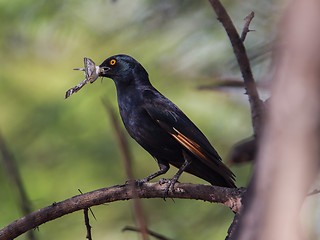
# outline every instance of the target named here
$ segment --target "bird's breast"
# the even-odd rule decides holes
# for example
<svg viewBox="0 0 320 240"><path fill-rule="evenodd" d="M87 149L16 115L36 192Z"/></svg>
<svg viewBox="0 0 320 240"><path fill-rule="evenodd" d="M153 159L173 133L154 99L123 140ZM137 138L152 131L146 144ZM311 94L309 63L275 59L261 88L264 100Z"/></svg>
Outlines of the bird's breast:
<svg viewBox="0 0 320 240"><path fill-rule="evenodd" d="M146 150L155 157L161 153L162 157L167 155L168 157L172 157L172 154L176 154L176 143L167 132L162 129L150 116L141 106L131 106L131 109L125 108L120 108L120 112L122 120L126 129L130 136L134 139Z"/></svg>
<svg viewBox="0 0 320 240"><path fill-rule="evenodd" d="M144 98L137 92L131 91L124 94L118 94L118 98L119 110L122 120L126 129L130 136L134 139L146 150L155 157L158 155L169 158L176 157L177 151L180 147L174 139L162 128L159 125L148 113L144 108Z"/></svg>

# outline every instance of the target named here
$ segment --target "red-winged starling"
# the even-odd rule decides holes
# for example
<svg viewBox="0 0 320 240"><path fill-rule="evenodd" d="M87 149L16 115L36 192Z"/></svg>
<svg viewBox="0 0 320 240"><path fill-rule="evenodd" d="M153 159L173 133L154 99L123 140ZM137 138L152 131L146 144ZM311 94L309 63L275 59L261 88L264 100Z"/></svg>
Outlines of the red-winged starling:
<svg viewBox="0 0 320 240"><path fill-rule="evenodd" d="M234 175L221 161L220 157L204 135L188 117L174 104L151 85L147 72L140 63L130 56L124 55L115 55L105 60L100 66L100 76L113 79L116 86L119 109L123 123L130 136L134 139L148 152L156 159L160 170L143 179L137 181L140 183L147 182L154 178L167 172L171 164L179 169L172 179L166 184L165 195L170 187L174 191L174 186L181 174L185 171L207 181L213 185L232 188L236 187L234 183L235 179Z"/></svg>

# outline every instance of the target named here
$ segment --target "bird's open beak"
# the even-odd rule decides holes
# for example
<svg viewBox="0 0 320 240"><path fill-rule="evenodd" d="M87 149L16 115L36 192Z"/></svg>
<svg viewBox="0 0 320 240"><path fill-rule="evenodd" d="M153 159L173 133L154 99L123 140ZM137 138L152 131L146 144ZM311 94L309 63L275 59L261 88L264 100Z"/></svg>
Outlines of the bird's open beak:
<svg viewBox="0 0 320 240"><path fill-rule="evenodd" d="M99 76L100 76L104 77L111 68L109 67L99 67Z"/></svg>

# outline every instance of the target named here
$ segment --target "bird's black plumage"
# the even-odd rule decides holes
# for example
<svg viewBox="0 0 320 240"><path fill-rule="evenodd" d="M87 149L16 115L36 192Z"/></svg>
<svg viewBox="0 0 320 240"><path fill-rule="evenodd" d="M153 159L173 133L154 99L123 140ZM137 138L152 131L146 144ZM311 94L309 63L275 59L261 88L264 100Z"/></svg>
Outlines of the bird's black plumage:
<svg viewBox="0 0 320 240"><path fill-rule="evenodd" d="M149 80L148 74L141 64L131 57L126 55L116 55L107 59L100 65L101 71L100 75L114 80L116 86L119 109L122 120L130 136L134 139L157 160L160 170L141 180L143 182L148 181L166 172L169 168L169 163L180 169L177 173L171 180L167 186L167 191L170 186L172 187L184 170L211 183L213 185L228 187L235 187L233 174L221 161L220 157L204 135L180 109L152 86Z"/></svg>

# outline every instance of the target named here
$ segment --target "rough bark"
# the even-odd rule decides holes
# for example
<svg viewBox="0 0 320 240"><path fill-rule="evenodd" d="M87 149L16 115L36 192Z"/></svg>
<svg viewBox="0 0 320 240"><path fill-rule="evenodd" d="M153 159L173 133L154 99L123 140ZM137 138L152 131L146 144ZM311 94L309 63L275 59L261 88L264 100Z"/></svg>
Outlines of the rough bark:
<svg viewBox="0 0 320 240"><path fill-rule="evenodd" d="M236 233L232 239L248 240L285 239L296 240L304 239L301 229L300 209L319 168L320 116L320 30L320 2L312 0L297 0L291 2L280 26L278 44L276 55L276 76L272 83L272 96L270 100L270 108L260 144L254 179L251 182L241 218Z"/></svg>
<svg viewBox="0 0 320 240"><path fill-rule="evenodd" d="M58 203L54 203L51 205L41 209L15 221L0 231L0 239L13 239L26 232L27 231L35 228L46 222L56 219L70 213L88 208L93 206L116 201L132 199L135 195L141 198L163 198L163 192L165 188L165 184L161 185L158 183L144 183L143 185L137 188L134 194L130 185L120 185L108 188L104 188L87 193L79 195L73 197ZM239 212L242 206L241 200L246 191L244 188L224 188L215 186L198 184L176 183L175 186L175 192L169 191L167 197L171 198L192 199L218 203L227 206L235 212Z"/></svg>

